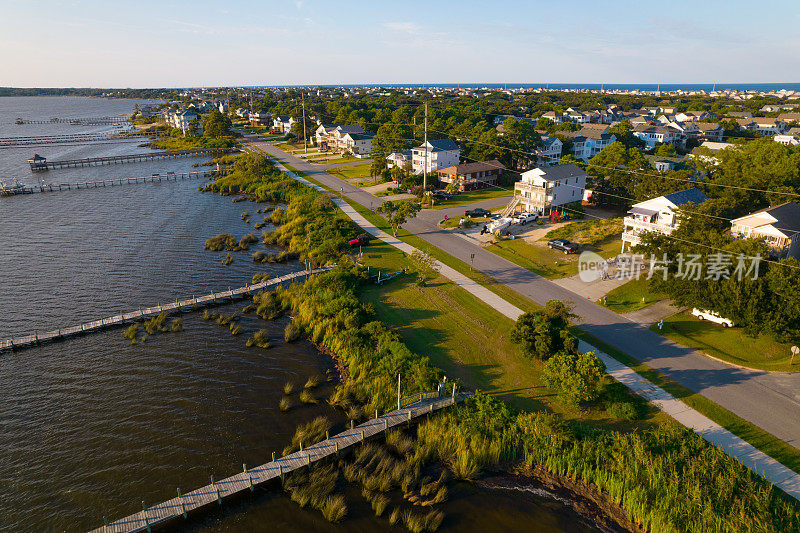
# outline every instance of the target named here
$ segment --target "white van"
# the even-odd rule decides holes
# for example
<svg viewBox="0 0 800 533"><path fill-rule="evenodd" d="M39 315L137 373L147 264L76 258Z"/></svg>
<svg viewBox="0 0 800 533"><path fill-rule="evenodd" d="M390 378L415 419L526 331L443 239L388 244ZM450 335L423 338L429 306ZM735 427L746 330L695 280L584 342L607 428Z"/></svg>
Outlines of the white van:
<svg viewBox="0 0 800 533"><path fill-rule="evenodd" d="M717 323L725 327L733 327L734 325L730 319L722 317L715 311L695 308L692 308L691 314L695 316L700 320L708 320L712 322Z"/></svg>

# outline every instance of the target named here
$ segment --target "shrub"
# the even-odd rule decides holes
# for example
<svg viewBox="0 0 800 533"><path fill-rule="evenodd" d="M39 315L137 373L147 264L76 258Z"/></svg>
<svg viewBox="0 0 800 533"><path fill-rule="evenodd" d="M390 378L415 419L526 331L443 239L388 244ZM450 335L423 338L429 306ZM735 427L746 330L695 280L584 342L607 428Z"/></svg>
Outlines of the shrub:
<svg viewBox="0 0 800 533"><path fill-rule="evenodd" d="M545 364L542 378L545 384L563 397L569 402L575 404L596 400L599 395L605 373L605 364L591 352L580 354L559 352L548 360Z"/></svg>
<svg viewBox="0 0 800 533"><path fill-rule="evenodd" d="M639 413L635 405L630 402L614 402L609 405L607 410L610 415L616 418L630 421L640 418Z"/></svg>

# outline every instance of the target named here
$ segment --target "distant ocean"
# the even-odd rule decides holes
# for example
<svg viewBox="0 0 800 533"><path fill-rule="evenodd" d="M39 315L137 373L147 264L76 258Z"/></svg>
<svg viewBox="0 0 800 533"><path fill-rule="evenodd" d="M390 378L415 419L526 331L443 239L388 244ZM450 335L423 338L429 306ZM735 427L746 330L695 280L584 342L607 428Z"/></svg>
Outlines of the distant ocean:
<svg viewBox="0 0 800 533"><path fill-rule="evenodd" d="M370 84L360 84L342 85L346 87L380 86L385 87L434 87L451 88L455 87L472 88L506 88L510 89L527 88L571 89L612 90L630 90L653 91L661 90L663 92L678 90L703 90L708 91L730 89L741 91L749 91L770 92L783 89L796 91L800 91L800 82L794 83L737 83L727 84L723 83L713 84L605 84L546 83L475 83L452 83L422 84L408 83L382 84L378 83Z"/></svg>

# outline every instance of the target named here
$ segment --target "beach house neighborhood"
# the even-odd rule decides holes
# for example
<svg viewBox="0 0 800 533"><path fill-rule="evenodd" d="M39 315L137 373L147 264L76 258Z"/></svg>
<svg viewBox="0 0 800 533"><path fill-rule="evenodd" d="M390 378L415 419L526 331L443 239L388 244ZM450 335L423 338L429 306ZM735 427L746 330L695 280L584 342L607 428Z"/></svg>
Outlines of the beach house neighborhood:
<svg viewBox="0 0 800 533"><path fill-rule="evenodd" d="M502 163L496 160L490 160L490 161L467 163L455 165L438 170L438 177L440 182L445 186L454 184L460 192L484 188L497 185L498 180L506 168Z"/></svg>
<svg viewBox="0 0 800 533"><path fill-rule="evenodd" d="M552 210L570 203L582 201L587 178L587 174L576 165L571 163L537 168L522 173L520 181L515 183L513 203L532 213L549 214Z"/></svg>
<svg viewBox="0 0 800 533"><path fill-rule="evenodd" d="M800 260L800 205L793 202L788 202L777 206L760 210L731 221L731 232L735 237L744 238L753 238L765 241L772 255L778 258L792 257Z"/></svg>

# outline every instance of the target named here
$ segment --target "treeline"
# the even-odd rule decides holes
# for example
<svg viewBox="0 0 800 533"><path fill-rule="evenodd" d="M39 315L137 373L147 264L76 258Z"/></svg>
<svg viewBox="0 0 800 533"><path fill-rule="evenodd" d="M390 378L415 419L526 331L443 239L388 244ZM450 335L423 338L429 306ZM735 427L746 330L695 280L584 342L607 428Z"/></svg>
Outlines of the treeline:
<svg viewBox="0 0 800 533"><path fill-rule="evenodd" d="M122 98L153 99L160 99L167 98L176 91L165 89L110 89L88 88L26 88L0 87L0 97L11 96L73 96L98 97L106 95L105 97Z"/></svg>

